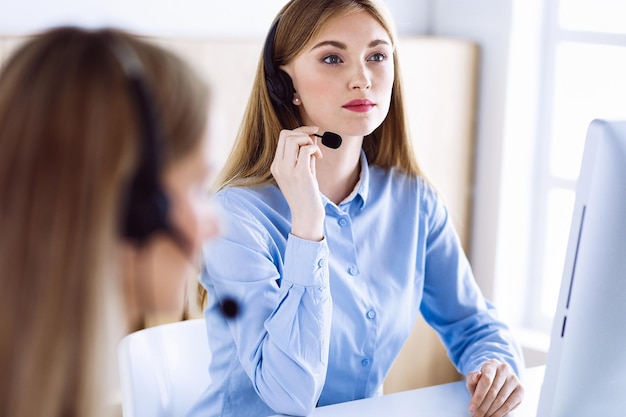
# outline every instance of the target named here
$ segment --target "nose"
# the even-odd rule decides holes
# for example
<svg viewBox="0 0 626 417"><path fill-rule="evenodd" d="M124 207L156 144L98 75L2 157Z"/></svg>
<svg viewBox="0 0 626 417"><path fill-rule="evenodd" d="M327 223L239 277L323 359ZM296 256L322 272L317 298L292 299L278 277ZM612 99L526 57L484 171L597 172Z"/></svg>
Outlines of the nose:
<svg viewBox="0 0 626 417"><path fill-rule="evenodd" d="M356 89L365 90L371 88L371 77L367 68L365 64L356 65L351 78L350 83L350 89Z"/></svg>

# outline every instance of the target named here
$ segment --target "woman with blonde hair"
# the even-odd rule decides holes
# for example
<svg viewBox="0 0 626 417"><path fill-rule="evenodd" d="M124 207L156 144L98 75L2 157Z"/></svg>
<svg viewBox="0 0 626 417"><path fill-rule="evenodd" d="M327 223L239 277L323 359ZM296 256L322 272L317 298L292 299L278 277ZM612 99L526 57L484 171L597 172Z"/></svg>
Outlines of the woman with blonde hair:
<svg viewBox="0 0 626 417"><path fill-rule="evenodd" d="M439 334L459 372L464 373L472 397L467 409L475 416L501 417L520 404L524 391L518 379L524 360L506 325L497 320L494 308L481 294L443 203L417 167L404 114L404 103L395 32L387 10L373 0L292 0L281 9L269 32L239 136L221 177L215 199L224 214L224 234L208 246L200 283L207 290L205 314L212 352L210 385L190 416L260 416L278 413L306 416L315 407L379 395L385 378L420 313ZM225 299L237 300L240 314L231 321L220 314Z"/></svg>
<svg viewBox="0 0 626 417"><path fill-rule="evenodd" d="M115 388L115 349L122 334L135 329L146 315L182 311L185 298L185 284L203 241L216 232L214 219L207 209L204 183L209 172L207 127L208 92L204 82L179 58L157 46L112 29L90 30L58 27L25 41L6 63L0 75L0 261L0 415L16 417L49 416L69 417L107 415L114 410L111 390Z"/></svg>

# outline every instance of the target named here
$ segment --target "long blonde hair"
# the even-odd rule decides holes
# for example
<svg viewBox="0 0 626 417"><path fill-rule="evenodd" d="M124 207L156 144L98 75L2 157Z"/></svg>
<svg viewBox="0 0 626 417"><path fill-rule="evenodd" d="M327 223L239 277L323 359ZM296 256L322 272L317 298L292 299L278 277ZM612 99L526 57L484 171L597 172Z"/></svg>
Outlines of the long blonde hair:
<svg viewBox="0 0 626 417"><path fill-rule="evenodd" d="M230 185L253 185L273 182L270 169L281 128L298 128L297 122L291 115L289 111L281 108L277 111L272 105L266 84L264 58L263 53L259 60L253 86L241 126L232 151L218 180L217 189ZM387 9L381 4L373 0L293 0L284 6L277 16L278 21L273 49L273 57L279 66L286 64L296 57L306 45L324 26L329 19L355 11L364 10L370 13L383 27L388 33L394 46L397 44L394 25ZM391 103L388 115L381 125L370 135L364 141L363 147L370 163L384 168L397 167L411 174L419 174L419 168L413 150L404 109L402 82L397 50L393 55L395 72ZM281 126L280 120L287 120L290 126Z"/></svg>
<svg viewBox="0 0 626 417"><path fill-rule="evenodd" d="M294 129L299 125L293 114L298 109L275 108L272 104L266 83L265 57L263 51L259 59L253 87L235 143L216 184L217 189L229 186L251 186L273 182L270 167L274 157L280 131L284 128ZM278 65L287 64L298 55L307 44L325 25L331 18L363 10L371 14L388 33L395 49L397 42L395 26L387 8L375 0L292 0L284 6L275 18L276 32L271 55ZM396 167L411 175L421 174L414 152L404 108L403 86L397 50L393 54L395 73L390 108L386 118L378 128L363 141L363 148L370 164L386 168ZM197 304L201 309L207 304L207 291L198 283L197 290ZM280 120L287 121L288 126L282 126Z"/></svg>
<svg viewBox="0 0 626 417"><path fill-rule="evenodd" d="M109 353L116 343L105 330L116 317L121 318L120 287L117 264L121 209L127 187L141 152L137 110L124 73L110 46L113 41L127 43L139 56L157 108L164 135L163 152L166 165L196 150L205 129L208 95L203 82L176 56L149 43L114 30L89 31L73 28L56 28L29 40L13 54L0 75L0 264L0 415L16 417L43 416L89 416L102 414L107 399L99 380L113 364L102 362L116 357Z"/></svg>

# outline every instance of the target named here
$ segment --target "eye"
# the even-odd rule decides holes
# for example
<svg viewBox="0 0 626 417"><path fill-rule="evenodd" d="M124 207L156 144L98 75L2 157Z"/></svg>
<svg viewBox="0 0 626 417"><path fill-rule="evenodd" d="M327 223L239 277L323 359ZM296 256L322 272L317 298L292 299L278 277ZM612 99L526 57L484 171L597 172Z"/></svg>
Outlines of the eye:
<svg viewBox="0 0 626 417"><path fill-rule="evenodd" d="M322 59L323 62L331 65L335 65L340 63L343 61L336 55L328 55Z"/></svg>
<svg viewBox="0 0 626 417"><path fill-rule="evenodd" d="M382 62L386 60L388 56L383 53L373 53L368 59L368 61L378 62Z"/></svg>

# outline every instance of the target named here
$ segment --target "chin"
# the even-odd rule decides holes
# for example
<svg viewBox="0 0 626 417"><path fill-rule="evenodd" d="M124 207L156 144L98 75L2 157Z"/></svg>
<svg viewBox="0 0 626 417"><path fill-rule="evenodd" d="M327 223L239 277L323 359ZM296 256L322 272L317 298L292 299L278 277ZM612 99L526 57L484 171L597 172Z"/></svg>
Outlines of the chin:
<svg viewBox="0 0 626 417"><path fill-rule="evenodd" d="M375 120L370 117L369 118L365 118L355 121L347 126L348 127L339 134L343 134L346 136L355 136L364 137L374 132L377 128L381 126L384 121L384 118Z"/></svg>
<svg viewBox="0 0 626 417"><path fill-rule="evenodd" d="M187 280L193 275L194 269L189 259L185 257L178 246L170 239L164 236L160 236L154 239L151 249L146 255L150 257L151 268L149 277L145 277L150 280L148 290L153 298L152 313L157 314L169 314L174 311L181 310L184 303L184 299Z"/></svg>
<svg viewBox="0 0 626 417"><path fill-rule="evenodd" d="M343 137L365 137L373 133L380 125L380 124L373 126L369 126L365 128L363 127L352 129L347 129L341 132L336 132L339 134Z"/></svg>

